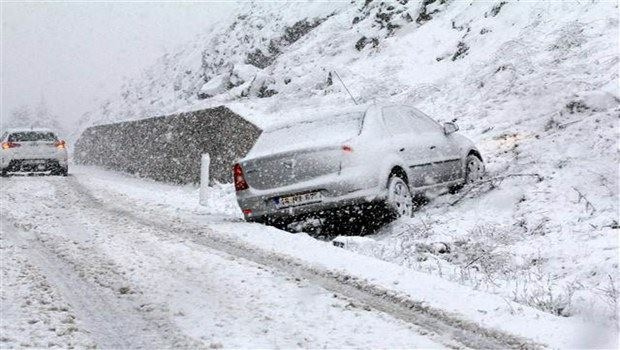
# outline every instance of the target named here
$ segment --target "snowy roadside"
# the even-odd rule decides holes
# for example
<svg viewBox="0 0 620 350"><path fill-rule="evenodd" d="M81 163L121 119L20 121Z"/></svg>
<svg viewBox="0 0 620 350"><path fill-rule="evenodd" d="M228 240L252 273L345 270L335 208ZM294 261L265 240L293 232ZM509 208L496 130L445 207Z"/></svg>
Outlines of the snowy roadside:
<svg viewBox="0 0 620 350"><path fill-rule="evenodd" d="M335 276L339 278L351 279L362 285L378 287L386 291L417 302L426 307L444 312L455 317L472 321L484 327L501 330L554 347L576 347L609 346L615 341L614 330L602 331L601 326L590 319L586 321L578 317L558 317L512 301L505 297L486 293L433 276L380 260L348 252L302 234L293 235L261 225L238 222L223 222L226 216L234 220L238 215L231 204L214 203L211 207L201 208L197 201L198 189L186 186L182 192L177 187L136 179L130 179L126 176L89 168L78 168L75 177L79 184L86 187L97 199L110 206L133 212L137 216L158 222L164 226L169 221L172 228L181 222L187 229L186 234L201 232L201 226L215 231L204 235L212 235L254 250L264 251L280 259L289 260Z"/></svg>

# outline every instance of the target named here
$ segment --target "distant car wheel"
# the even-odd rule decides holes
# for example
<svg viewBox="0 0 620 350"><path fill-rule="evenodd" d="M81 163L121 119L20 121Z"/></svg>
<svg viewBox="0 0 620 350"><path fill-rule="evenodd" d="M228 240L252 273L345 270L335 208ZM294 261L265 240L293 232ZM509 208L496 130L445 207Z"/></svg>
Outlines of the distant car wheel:
<svg viewBox="0 0 620 350"><path fill-rule="evenodd" d="M465 178L465 184L477 182L483 178L485 171L484 164L481 159L471 153L466 159Z"/></svg>
<svg viewBox="0 0 620 350"><path fill-rule="evenodd" d="M395 175L390 178L388 185L388 193L387 204L388 208L397 218L404 217L411 217L413 213L413 200L408 184L400 177Z"/></svg>
<svg viewBox="0 0 620 350"><path fill-rule="evenodd" d="M6 169L2 169L0 173L0 176L3 177L8 177L8 173Z"/></svg>
<svg viewBox="0 0 620 350"><path fill-rule="evenodd" d="M51 173L50 171L50 175L57 176L68 176L68 167L63 167L58 165L53 167Z"/></svg>

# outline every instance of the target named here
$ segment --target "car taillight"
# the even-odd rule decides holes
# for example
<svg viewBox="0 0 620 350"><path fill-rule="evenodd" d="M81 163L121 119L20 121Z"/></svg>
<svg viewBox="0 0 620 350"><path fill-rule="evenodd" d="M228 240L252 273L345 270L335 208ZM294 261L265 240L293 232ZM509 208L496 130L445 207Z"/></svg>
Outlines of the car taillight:
<svg viewBox="0 0 620 350"><path fill-rule="evenodd" d="M2 145L2 149L5 150L7 149L19 147L21 145L18 143L16 143L8 141L9 142L3 142Z"/></svg>
<svg viewBox="0 0 620 350"><path fill-rule="evenodd" d="M348 153L354 152L353 151L353 150L351 146L347 145L343 145L342 148L343 152Z"/></svg>
<svg viewBox="0 0 620 350"><path fill-rule="evenodd" d="M54 143L54 146L58 149L65 149L66 147L66 142L63 140L59 140Z"/></svg>
<svg viewBox="0 0 620 350"><path fill-rule="evenodd" d="M241 191L249 188L249 187L244 177L243 171L240 165L238 163L233 166L233 174L235 189L237 191Z"/></svg>

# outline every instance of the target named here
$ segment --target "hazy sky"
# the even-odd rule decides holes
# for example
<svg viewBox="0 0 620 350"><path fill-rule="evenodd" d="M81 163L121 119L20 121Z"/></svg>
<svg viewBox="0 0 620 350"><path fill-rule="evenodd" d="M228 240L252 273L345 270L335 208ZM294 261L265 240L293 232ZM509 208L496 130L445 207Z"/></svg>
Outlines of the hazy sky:
<svg viewBox="0 0 620 350"><path fill-rule="evenodd" d="M230 16L236 5L230 2L174 3L108 2L26 3L2 3L1 64L2 101L1 112L5 119L16 106L27 104L35 107L43 97L52 112L61 116L66 126L118 90L123 77L135 75L148 66L164 53L210 27L215 21Z"/></svg>

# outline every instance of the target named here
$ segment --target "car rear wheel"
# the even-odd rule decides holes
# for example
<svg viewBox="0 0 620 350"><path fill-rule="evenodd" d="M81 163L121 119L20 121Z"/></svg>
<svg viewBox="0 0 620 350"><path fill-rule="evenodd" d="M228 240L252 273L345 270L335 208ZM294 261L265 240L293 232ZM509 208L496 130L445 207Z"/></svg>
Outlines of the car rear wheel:
<svg viewBox="0 0 620 350"><path fill-rule="evenodd" d="M388 193L387 204L388 208L396 218L405 217L411 217L413 212L413 202L411 192L407 183L400 176L395 175L390 178L388 185Z"/></svg>
<svg viewBox="0 0 620 350"><path fill-rule="evenodd" d="M59 165L57 165L53 167L50 173L50 175L57 176L68 176L68 167L63 167Z"/></svg>

